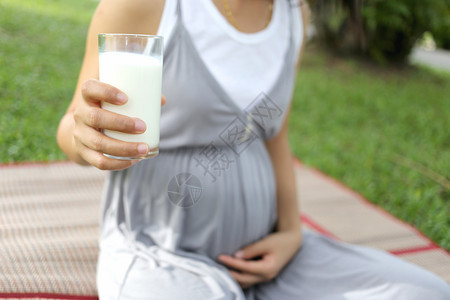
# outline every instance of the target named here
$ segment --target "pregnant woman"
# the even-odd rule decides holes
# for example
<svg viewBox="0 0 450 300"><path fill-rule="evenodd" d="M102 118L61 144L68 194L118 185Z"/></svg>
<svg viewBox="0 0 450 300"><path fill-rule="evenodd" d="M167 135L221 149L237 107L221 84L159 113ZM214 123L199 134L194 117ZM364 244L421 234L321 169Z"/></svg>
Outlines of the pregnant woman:
<svg viewBox="0 0 450 300"><path fill-rule="evenodd" d="M102 0L93 17L87 39L86 53L73 100L61 121L58 133L58 143L70 159L80 164L111 170L105 185L102 207L100 250L97 281L100 299L305 299L309 300L370 299L412 300L417 299L450 299L450 292L446 283L430 273L381 251L340 243L319 235L302 231L299 218L292 160L287 138L287 120L307 18L307 5L296 1L276 0ZM114 87L98 82L98 60L97 37L98 33L134 33L163 35L165 40L163 75L163 103L160 126L161 130L160 153L156 157L139 161L126 161L105 157L103 153L115 156L138 156L148 152L148 145L115 140L102 134L102 129L138 134L146 131L146 125L140 120L119 115L101 109L102 102L120 105L127 101L127 96Z"/></svg>

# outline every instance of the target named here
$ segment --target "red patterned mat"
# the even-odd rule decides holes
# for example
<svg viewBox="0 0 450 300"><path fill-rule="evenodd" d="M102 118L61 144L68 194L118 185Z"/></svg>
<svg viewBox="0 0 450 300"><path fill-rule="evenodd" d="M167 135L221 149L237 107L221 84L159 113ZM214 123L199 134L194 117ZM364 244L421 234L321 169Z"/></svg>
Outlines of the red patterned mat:
<svg viewBox="0 0 450 300"><path fill-rule="evenodd" d="M96 299L95 272L96 271L99 207L99 201L105 173L92 168L84 168L68 162L59 162L50 164L33 164L4 166L0 168L0 298L57 299Z"/></svg>
<svg viewBox="0 0 450 300"><path fill-rule="evenodd" d="M48 164L28 164L0 165L0 298L17 299L69 299L92 300L96 299L95 273L96 269L99 209L102 184L106 173L90 167L82 167L69 162L59 162ZM389 214L368 202L358 194L320 172L307 168L297 161L296 166L297 183L303 212L301 217L305 227L344 241L381 248L428 269L450 282L450 256L445 250L440 248L411 226L398 220Z"/></svg>
<svg viewBox="0 0 450 300"><path fill-rule="evenodd" d="M398 219L379 207L374 205L359 194L332 178L315 169L308 168L297 160L295 169L300 203L302 212L301 217L305 227L333 238L354 244L369 246L387 251L433 272L450 283L450 256L448 252L436 244L411 225Z"/></svg>

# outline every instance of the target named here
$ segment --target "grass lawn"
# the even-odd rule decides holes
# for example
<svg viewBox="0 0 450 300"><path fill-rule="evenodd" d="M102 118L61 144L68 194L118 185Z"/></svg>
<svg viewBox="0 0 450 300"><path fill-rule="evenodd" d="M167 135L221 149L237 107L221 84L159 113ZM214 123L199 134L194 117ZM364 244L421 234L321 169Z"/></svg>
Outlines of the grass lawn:
<svg viewBox="0 0 450 300"><path fill-rule="evenodd" d="M353 60L333 58L315 49L310 49L306 53L298 79L290 122L291 127L290 138L295 154L306 164L314 166L335 177L400 218L414 225L445 248L450 249L450 185L449 181L450 159L450 133L449 129L450 101L450 74L434 72L430 70L409 68L401 70L375 68Z"/></svg>
<svg viewBox="0 0 450 300"><path fill-rule="evenodd" d="M0 0L0 148L0 161L7 162L29 160L52 160L65 158L56 145L55 137L58 121L70 102L76 82L84 50L84 42L90 17L98 2L90 0L79 1L61 0Z"/></svg>
<svg viewBox="0 0 450 300"><path fill-rule="evenodd" d="M423 69L398 70L373 68L355 61L332 58L314 49L306 52L298 80L290 122L291 128L290 137L294 152L306 164L315 166L353 188L399 217L413 224L445 248L450 249L450 196L449 185L450 155L449 116L450 75ZM1 0L0 8L0 162L65 159L54 141L58 123L72 96L84 49L84 40L90 17L98 1L88 0L73 1L67 0Z"/></svg>

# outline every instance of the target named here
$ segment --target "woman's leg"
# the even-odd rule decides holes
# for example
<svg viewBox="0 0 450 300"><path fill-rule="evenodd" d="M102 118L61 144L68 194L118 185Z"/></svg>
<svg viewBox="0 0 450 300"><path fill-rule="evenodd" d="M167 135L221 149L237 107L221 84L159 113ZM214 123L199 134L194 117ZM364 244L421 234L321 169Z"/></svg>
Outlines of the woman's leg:
<svg viewBox="0 0 450 300"><path fill-rule="evenodd" d="M100 300L108 300L167 299L216 299L209 286L196 275L185 270L179 269L169 265L161 266L155 266L144 258L139 256L132 256L128 265L124 264L117 268L114 266L117 260L101 263L99 260L98 287Z"/></svg>
<svg viewBox="0 0 450 300"><path fill-rule="evenodd" d="M173 261L167 260L167 256L158 257L158 252L147 253L145 249L139 250L119 235L115 234L102 241L97 270L97 285L100 300L171 299L175 300L196 299L236 299L236 289L229 284L231 283L239 288L227 273L213 265L209 265L194 259L170 255ZM239 296L243 296L242 290L238 289ZM229 277L229 282L222 275ZM180 265L180 260L184 261Z"/></svg>
<svg viewBox="0 0 450 300"><path fill-rule="evenodd" d="M424 299L443 300L450 299L450 288L447 283L435 275L423 269L382 251L364 247L345 244L314 233L305 232L302 247L292 260L275 279L267 283L256 286L254 290L254 296L248 299L268 300L283 299L346 300L415 300Z"/></svg>

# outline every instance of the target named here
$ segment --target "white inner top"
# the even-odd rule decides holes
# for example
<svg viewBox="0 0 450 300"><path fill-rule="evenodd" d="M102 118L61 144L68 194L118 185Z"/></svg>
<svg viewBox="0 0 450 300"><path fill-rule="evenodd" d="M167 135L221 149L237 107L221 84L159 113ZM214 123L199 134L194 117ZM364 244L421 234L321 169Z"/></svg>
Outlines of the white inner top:
<svg viewBox="0 0 450 300"><path fill-rule="evenodd" d="M192 38L194 44L208 69L218 82L238 106L244 109L262 92L267 93L276 82L285 62L285 54L288 49L290 32L289 21L289 13L294 12L293 36L297 55L303 39L303 26L299 7L291 8L287 0L274 0L273 15L269 25L264 29L255 33L244 33L239 31L229 23L227 19L222 15L211 0L191 0L189 1L181 1L184 24ZM166 46L176 21L176 6L177 0L167 0L157 34L164 36Z"/></svg>

